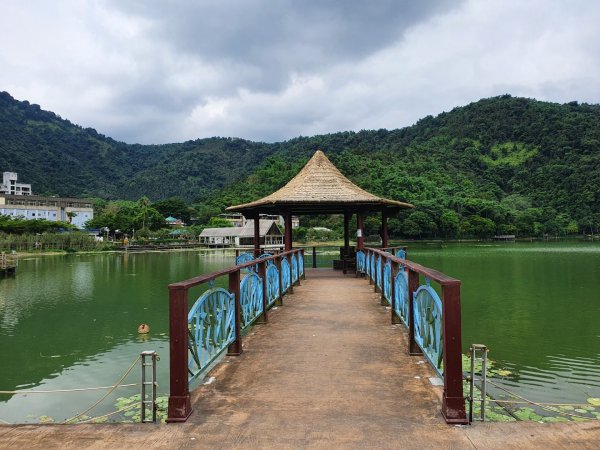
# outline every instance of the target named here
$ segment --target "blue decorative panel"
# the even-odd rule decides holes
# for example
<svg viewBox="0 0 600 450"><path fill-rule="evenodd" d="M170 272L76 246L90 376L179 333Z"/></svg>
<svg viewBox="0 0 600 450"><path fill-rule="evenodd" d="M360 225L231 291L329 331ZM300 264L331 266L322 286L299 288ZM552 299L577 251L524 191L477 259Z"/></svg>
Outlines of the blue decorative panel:
<svg viewBox="0 0 600 450"><path fill-rule="evenodd" d="M273 256L273 254L269 253L264 253L260 255L259 255L258 259L264 259ZM267 262L267 266L268 265L274 264L272 259Z"/></svg>
<svg viewBox="0 0 600 450"><path fill-rule="evenodd" d="M246 252L238 255L236 259L236 265L238 265L251 261L255 259L253 254Z"/></svg>
<svg viewBox="0 0 600 450"><path fill-rule="evenodd" d="M383 270L383 295L389 305L392 301L392 271L391 262L387 261L385 264Z"/></svg>
<svg viewBox="0 0 600 450"><path fill-rule="evenodd" d="M274 264L268 264L266 271L267 295L267 301L269 306L273 304L280 296L279 287L279 272Z"/></svg>
<svg viewBox="0 0 600 450"><path fill-rule="evenodd" d="M375 268L376 270L375 261L375 254L373 253L371 253L370 262L370 272L369 274L371 279L374 280L375 280Z"/></svg>
<svg viewBox="0 0 600 450"><path fill-rule="evenodd" d="M375 273L375 277L377 286L380 288L382 287L382 272L381 274L382 259L380 255L379 255L376 262Z"/></svg>
<svg viewBox="0 0 600 450"><path fill-rule="evenodd" d="M283 257L281 261L281 269L282 283L282 287L283 293L287 292L291 284L290 271L290 265L286 257Z"/></svg>
<svg viewBox="0 0 600 450"><path fill-rule="evenodd" d="M400 249L396 251L396 256L401 259L406 260L406 251L402 249Z"/></svg>
<svg viewBox="0 0 600 450"><path fill-rule="evenodd" d="M291 256L292 268L292 283L295 283L297 280L298 282L298 263L295 254L292 254Z"/></svg>
<svg viewBox="0 0 600 450"><path fill-rule="evenodd" d="M189 339L188 346L190 354L188 369L191 381L195 378L224 350L235 340L235 296L223 288L214 288L205 292L194 304L188 314L188 323Z"/></svg>
<svg viewBox="0 0 600 450"><path fill-rule="evenodd" d="M408 301L408 273L401 267L394 280L395 311L397 316L401 319L405 326L408 326L409 306Z"/></svg>
<svg viewBox="0 0 600 450"><path fill-rule="evenodd" d="M443 366L442 310L442 303L437 293L429 284L429 279L426 279L426 285L420 286L414 294L413 299L415 336L415 340L429 361L440 376L442 376Z"/></svg>
<svg viewBox="0 0 600 450"><path fill-rule="evenodd" d="M240 286L241 325L242 329L252 324L262 313L264 309L263 300L263 280L255 273L250 271L242 280Z"/></svg>
<svg viewBox="0 0 600 450"><path fill-rule="evenodd" d="M365 255L363 251L359 250L356 254L356 264L357 272L362 273L366 272L365 271Z"/></svg>
<svg viewBox="0 0 600 450"><path fill-rule="evenodd" d="M298 253L298 265L300 277L304 275L304 258L302 252Z"/></svg>

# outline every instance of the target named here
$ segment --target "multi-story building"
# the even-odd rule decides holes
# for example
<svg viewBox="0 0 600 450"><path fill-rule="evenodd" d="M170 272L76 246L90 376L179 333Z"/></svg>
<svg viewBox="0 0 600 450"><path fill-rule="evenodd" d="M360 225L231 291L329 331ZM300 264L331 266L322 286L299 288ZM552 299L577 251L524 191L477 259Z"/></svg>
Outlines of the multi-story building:
<svg viewBox="0 0 600 450"><path fill-rule="evenodd" d="M15 217L21 217L28 220L37 219L43 219L53 221L61 221L70 223L80 228L84 228L85 223L89 220L93 218L93 206L90 200L83 199L69 198L49 197L29 195L0 195L0 214Z"/></svg>
<svg viewBox="0 0 600 450"><path fill-rule="evenodd" d="M19 183L17 181L18 175L14 172L3 172L3 181L1 186L0 184L0 194L9 195L32 195L31 184Z"/></svg>

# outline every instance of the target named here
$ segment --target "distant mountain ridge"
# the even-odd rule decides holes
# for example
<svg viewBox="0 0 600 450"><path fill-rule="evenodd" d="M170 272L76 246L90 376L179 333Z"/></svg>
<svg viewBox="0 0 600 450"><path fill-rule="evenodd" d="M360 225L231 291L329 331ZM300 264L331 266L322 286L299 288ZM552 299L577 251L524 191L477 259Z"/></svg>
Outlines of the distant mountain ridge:
<svg viewBox="0 0 600 450"><path fill-rule="evenodd" d="M563 105L505 95L481 100L435 116L427 116L412 126L400 129L334 133L320 136L302 137L272 144L217 137L164 145L131 145L116 141L89 128L85 129L27 102L17 101L4 91L0 96L0 169L18 171L21 181L32 184L35 193L133 199L146 195L154 201L174 196L210 204L217 208L240 201L252 200L284 184L318 148L323 149L344 174L362 187L380 195L414 203L440 227L441 214L450 210L457 213L459 220L474 215L502 222L498 214L508 214L533 208L551 208L547 216L566 214L566 219L597 226L600 222L600 106L573 102Z"/></svg>

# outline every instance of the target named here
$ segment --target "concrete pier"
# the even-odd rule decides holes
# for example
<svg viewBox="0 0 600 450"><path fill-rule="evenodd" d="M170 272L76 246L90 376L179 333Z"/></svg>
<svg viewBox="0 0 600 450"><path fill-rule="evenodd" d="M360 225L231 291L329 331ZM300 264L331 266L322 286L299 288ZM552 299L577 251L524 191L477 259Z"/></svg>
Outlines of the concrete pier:
<svg viewBox="0 0 600 450"><path fill-rule="evenodd" d="M162 425L29 425L0 427L0 448L279 448L503 448L596 448L600 438L600 422L547 424L531 423L489 423L470 426L448 426L441 417L441 388L432 386L429 379L435 375L420 356L408 356L406 330L400 325L390 325L390 310L380 305L380 297L365 280L325 269L307 270L306 280L284 299L284 305L270 312L268 324L257 325L244 340L244 353L238 357L227 357L208 374L215 380L192 392L193 413L187 423Z"/></svg>

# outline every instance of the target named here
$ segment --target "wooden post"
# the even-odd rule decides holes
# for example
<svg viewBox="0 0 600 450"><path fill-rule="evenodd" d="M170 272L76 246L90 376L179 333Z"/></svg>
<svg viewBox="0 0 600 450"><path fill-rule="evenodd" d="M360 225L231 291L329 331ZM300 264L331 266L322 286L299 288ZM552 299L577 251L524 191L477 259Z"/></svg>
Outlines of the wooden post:
<svg viewBox="0 0 600 450"><path fill-rule="evenodd" d="M284 241L285 246L284 251L288 251L292 249L292 217L291 213L286 213L284 217L285 228Z"/></svg>
<svg viewBox="0 0 600 450"><path fill-rule="evenodd" d="M190 398L188 376L188 324L187 320L188 312L187 289L183 287L175 289L170 289L169 296L169 330L170 362L170 392L168 404L168 417L167 422L171 423L178 422L185 422L191 414L192 410Z"/></svg>
<svg viewBox="0 0 600 450"><path fill-rule="evenodd" d="M312 249L312 268L317 268L316 251L316 246L313 246Z"/></svg>
<svg viewBox="0 0 600 450"><path fill-rule="evenodd" d="M368 279L369 281L369 285L371 285L373 280L371 275L373 272L373 267L369 266L371 267L370 273L367 274ZM371 254L371 252L369 249L366 254L366 257L369 258L370 258Z"/></svg>
<svg viewBox="0 0 600 450"><path fill-rule="evenodd" d="M254 257L257 258L259 257L261 253L260 238L260 220L259 215L256 215L254 219Z"/></svg>
<svg viewBox="0 0 600 450"><path fill-rule="evenodd" d="M241 310L240 287L240 271L238 270L229 274L229 284L228 288L229 292L234 294L235 298L235 341L230 344L228 348L228 355L241 355L243 350L242 347L241 322Z"/></svg>
<svg viewBox="0 0 600 450"><path fill-rule="evenodd" d="M288 254L289 268L290 285L288 291L289 294L293 294L294 293L293 290L294 283L293 282L293 270L292 257L292 253Z"/></svg>
<svg viewBox="0 0 600 450"><path fill-rule="evenodd" d="M364 221L363 214L361 213L357 213L357 250L362 250L364 247Z"/></svg>
<svg viewBox="0 0 600 450"><path fill-rule="evenodd" d="M391 323L396 324L401 323L400 318L396 314L396 292L395 279L399 272L399 264L395 261L390 262L392 266L391 275Z"/></svg>
<svg viewBox="0 0 600 450"><path fill-rule="evenodd" d="M442 285L443 349L444 375L444 388L442 406L442 414L447 423L458 424L464 424L468 423L466 416L462 379L461 315L460 298L460 280L454 283Z"/></svg>
<svg viewBox="0 0 600 450"><path fill-rule="evenodd" d="M306 278L306 274L305 259L305 249L303 248L299 251L301 251L302 259L302 277L305 281Z"/></svg>
<svg viewBox="0 0 600 450"><path fill-rule="evenodd" d="M281 256L280 256L275 259L278 272L279 292L279 297L276 303L279 306L283 305L283 295L282 274L282 267L281 260L282 260Z"/></svg>
<svg viewBox="0 0 600 450"><path fill-rule="evenodd" d="M408 271L408 296L409 308L408 320L409 342L409 348L408 350L410 355L419 355L423 353L415 340L414 313L414 307L413 300L414 292L418 289L419 285L419 274L407 267Z"/></svg>
<svg viewBox="0 0 600 450"><path fill-rule="evenodd" d="M384 280L385 272L385 267L387 260L387 258L384 259L382 256L381 273L381 296L380 301L381 305L386 305L387 301L385 297L385 278Z"/></svg>
<svg viewBox="0 0 600 450"><path fill-rule="evenodd" d="M387 221L388 217L387 210L383 208L382 213L382 248L387 248L388 246L388 226Z"/></svg>
<svg viewBox="0 0 600 450"><path fill-rule="evenodd" d="M349 222L351 217L351 213L347 211L344 211L344 248L342 258L342 264L343 274L347 274L347 266L349 254L350 253L349 248Z"/></svg>
<svg viewBox="0 0 600 450"><path fill-rule="evenodd" d="M295 250L295 254L297 265L297 269L298 275L297 282L297 286L300 286L301 282L300 269L300 260L298 256L299 256L300 252L298 249L296 252Z"/></svg>
<svg viewBox="0 0 600 450"><path fill-rule="evenodd" d="M266 270L267 262L263 260L258 265L258 274L262 281L263 289L262 288L263 298L263 312L261 316L258 320L259 323L268 323L268 315L267 308L268 310L267 287L267 283Z"/></svg>

